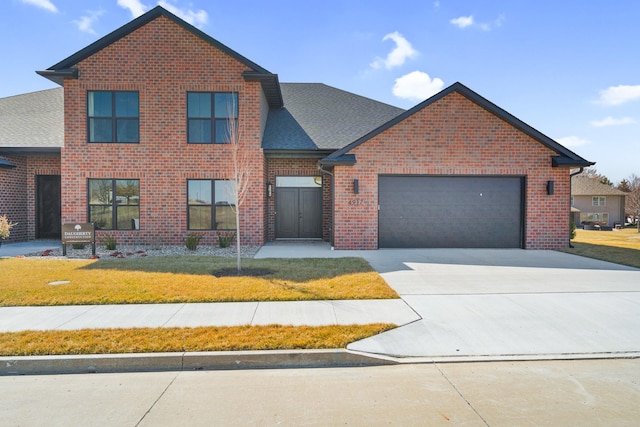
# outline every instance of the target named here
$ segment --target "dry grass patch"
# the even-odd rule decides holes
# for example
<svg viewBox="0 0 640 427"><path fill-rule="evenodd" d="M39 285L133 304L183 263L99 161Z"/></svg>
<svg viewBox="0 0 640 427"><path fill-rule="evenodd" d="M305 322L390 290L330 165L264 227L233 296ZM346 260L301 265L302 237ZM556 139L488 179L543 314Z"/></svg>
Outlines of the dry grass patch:
<svg viewBox="0 0 640 427"><path fill-rule="evenodd" d="M368 325L340 325L313 327L299 327L274 325L266 326L176 328L102 329L88 329L73 331L29 331L0 334L0 356L57 355L172 352L217 351L344 348L350 343L392 329L396 325L384 324L370 324Z"/></svg>
<svg viewBox="0 0 640 427"><path fill-rule="evenodd" d="M316 259L243 259L243 268L269 270L273 273L261 276L216 277L214 272L235 267L235 260L227 258L184 256L106 260L85 260L13 259L0 259L0 306L106 304L206 302L318 300L399 298L398 296L370 266L367 262L360 258ZM50 285L56 282L69 282L64 284Z"/></svg>
<svg viewBox="0 0 640 427"><path fill-rule="evenodd" d="M640 268L640 235L635 228L624 228L626 229L611 231L601 231L576 229L576 238L572 241L573 249L564 249L563 252L584 256L634 267Z"/></svg>

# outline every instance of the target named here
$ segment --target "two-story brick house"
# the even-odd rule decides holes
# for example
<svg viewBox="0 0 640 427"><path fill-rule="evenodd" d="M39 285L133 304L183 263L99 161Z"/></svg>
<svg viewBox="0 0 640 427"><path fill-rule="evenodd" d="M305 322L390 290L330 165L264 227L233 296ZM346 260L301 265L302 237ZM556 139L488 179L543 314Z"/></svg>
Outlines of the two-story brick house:
<svg viewBox="0 0 640 427"><path fill-rule="evenodd" d="M40 176L60 176L61 222L95 222L103 233L106 229L121 242L181 244L186 234L193 231L205 233L204 243L214 243L217 231L235 229L234 200L224 188L232 175L228 131L230 123L241 130L240 147L251 163L250 185L241 212L242 244L259 244L276 239L329 239L337 249L375 249L379 247L505 247L551 249L568 246L570 187L569 168L592 164L458 83L407 111L321 84L280 83L277 76L237 53L159 6L39 74L64 86L64 142L40 170L35 159L38 150L13 151L0 145L0 157L16 168L0 170L3 181L22 186L27 197L4 203L28 205L24 238L44 236L35 224Z"/></svg>

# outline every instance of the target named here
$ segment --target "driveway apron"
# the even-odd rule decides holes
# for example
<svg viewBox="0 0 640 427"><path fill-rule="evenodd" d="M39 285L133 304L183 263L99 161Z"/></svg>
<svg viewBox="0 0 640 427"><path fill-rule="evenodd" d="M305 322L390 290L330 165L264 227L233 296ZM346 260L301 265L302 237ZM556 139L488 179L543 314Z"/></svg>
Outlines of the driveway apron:
<svg viewBox="0 0 640 427"><path fill-rule="evenodd" d="M553 251L543 251L480 249L428 249L400 250L359 251L360 253L420 316L420 320L385 333L351 344L348 348L352 350L398 357L414 357L436 359L459 358L463 360L559 358L633 357L640 354L640 270L619 265Z"/></svg>

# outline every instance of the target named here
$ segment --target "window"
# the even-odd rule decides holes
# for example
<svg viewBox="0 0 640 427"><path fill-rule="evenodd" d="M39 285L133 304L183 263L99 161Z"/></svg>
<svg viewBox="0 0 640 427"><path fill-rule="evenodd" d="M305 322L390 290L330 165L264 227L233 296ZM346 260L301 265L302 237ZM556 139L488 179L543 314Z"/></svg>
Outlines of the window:
<svg viewBox="0 0 640 427"><path fill-rule="evenodd" d="M606 197L604 196L593 196L592 199L592 205L595 206L606 206Z"/></svg>
<svg viewBox="0 0 640 427"><path fill-rule="evenodd" d="M89 91L87 97L88 127L88 141L98 143L139 143L139 92Z"/></svg>
<svg viewBox="0 0 640 427"><path fill-rule="evenodd" d="M110 230L126 230L139 229L140 196L139 185L139 180L113 179L89 179L89 222L95 223L97 229Z"/></svg>
<svg viewBox="0 0 640 427"><path fill-rule="evenodd" d="M608 224L609 220L609 214L606 212L601 212L597 213L580 213L580 219L581 223L596 223L604 225Z"/></svg>
<svg viewBox="0 0 640 427"><path fill-rule="evenodd" d="M188 230L235 230L236 226L235 201L229 180L188 180Z"/></svg>
<svg viewBox="0 0 640 427"><path fill-rule="evenodd" d="M238 93L224 93L192 92L187 94L188 143L214 143L218 144L229 143L229 130L231 125L235 126L237 124L238 112Z"/></svg>

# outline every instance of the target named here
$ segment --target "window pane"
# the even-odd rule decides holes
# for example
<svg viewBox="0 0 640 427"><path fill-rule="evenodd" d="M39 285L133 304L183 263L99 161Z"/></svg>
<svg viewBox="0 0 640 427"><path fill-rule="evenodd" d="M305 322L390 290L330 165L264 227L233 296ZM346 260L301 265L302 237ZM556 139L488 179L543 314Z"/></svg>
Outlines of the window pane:
<svg viewBox="0 0 640 427"><path fill-rule="evenodd" d="M139 117L139 111L138 92L115 92L115 100L116 106L115 115L118 117Z"/></svg>
<svg viewBox="0 0 640 427"><path fill-rule="evenodd" d="M134 220L139 220L139 206L117 206L117 229L128 230L135 229Z"/></svg>
<svg viewBox="0 0 640 427"><path fill-rule="evenodd" d="M116 180L116 203L119 205L139 205L139 180Z"/></svg>
<svg viewBox="0 0 640 427"><path fill-rule="evenodd" d="M220 205L224 206L235 205L235 193L231 181L227 180L215 180L215 201L216 205Z"/></svg>
<svg viewBox="0 0 640 427"><path fill-rule="evenodd" d="M216 202L216 225L215 229L220 230L236 230L236 217L234 211L230 205L218 205Z"/></svg>
<svg viewBox="0 0 640 427"><path fill-rule="evenodd" d="M89 204L100 204L104 205L111 204L112 196L112 180L91 179L89 182Z"/></svg>
<svg viewBox="0 0 640 427"><path fill-rule="evenodd" d="M211 118L211 93L190 93L187 95L188 99L187 100L188 118Z"/></svg>
<svg viewBox="0 0 640 427"><path fill-rule="evenodd" d="M225 119L216 119L215 122L215 143L227 143L231 142L229 126L231 122Z"/></svg>
<svg viewBox="0 0 640 427"><path fill-rule="evenodd" d="M236 93L215 93L214 98L215 118L237 118L238 105Z"/></svg>
<svg viewBox="0 0 640 427"><path fill-rule="evenodd" d="M139 123L138 119L118 119L116 123L117 125L117 137L116 142L129 143L135 143L139 142Z"/></svg>
<svg viewBox="0 0 640 427"><path fill-rule="evenodd" d="M211 205L212 203L211 180L188 180L188 203L191 205L195 204L206 205Z"/></svg>
<svg viewBox="0 0 640 427"><path fill-rule="evenodd" d="M190 119L188 123L188 141L191 143L211 143L211 120L204 120Z"/></svg>
<svg viewBox="0 0 640 427"><path fill-rule="evenodd" d="M112 119L95 119L91 118L93 119L89 119L89 142L113 142L112 131Z"/></svg>
<svg viewBox="0 0 640 427"><path fill-rule="evenodd" d="M188 229L193 230L207 230L211 229L212 225L212 206L189 206L189 220Z"/></svg>
<svg viewBox="0 0 640 427"><path fill-rule="evenodd" d="M113 229L112 224L112 206L90 206L89 222L95 223L97 229L109 230Z"/></svg>
<svg viewBox="0 0 640 427"><path fill-rule="evenodd" d="M322 187L322 176L276 176L276 187Z"/></svg>
<svg viewBox="0 0 640 427"><path fill-rule="evenodd" d="M99 116L102 117L111 117L113 113L112 110L112 92L88 92L88 115L91 117Z"/></svg>

